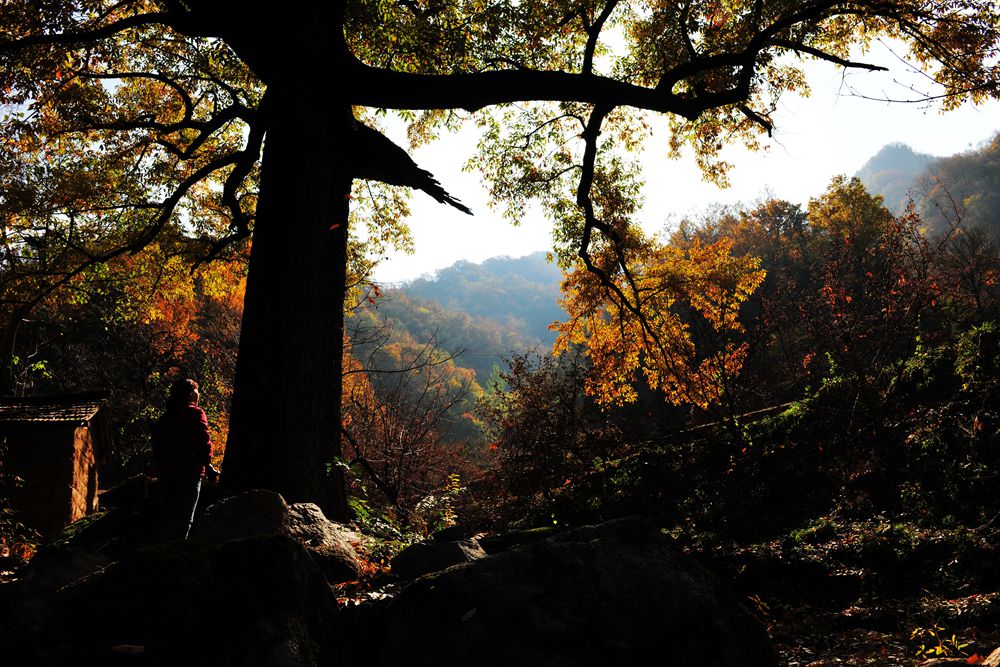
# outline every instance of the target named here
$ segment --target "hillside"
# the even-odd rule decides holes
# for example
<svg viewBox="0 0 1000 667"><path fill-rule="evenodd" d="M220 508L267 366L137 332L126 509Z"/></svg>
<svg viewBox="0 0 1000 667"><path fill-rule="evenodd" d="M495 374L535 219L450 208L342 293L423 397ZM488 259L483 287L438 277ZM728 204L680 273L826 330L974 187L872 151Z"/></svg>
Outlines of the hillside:
<svg viewBox="0 0 1000 667"><path fill-rule="evenodd" d="M474 371L479 385L486 386L496 367L512 354L534 349L549 349L555 337L547 326L565 315L558 305L560 272L555 266L546 262L544 253L536 253L519 258L496 257L477 265L464 260L436 273L384 291L375 304L366 306L372 319L392 326L394 338L402 336L421 343L433 340L446 352L461 351L455 364Z"/></svg>
<svg viewBox="0 0 1000 667"><path fill-rule="evenodd" d="M948 157L935 157L915 152L904 144L890 144L884 147L863 166L856 174L870 192L881 195L887 207L897 215L904 211L911 196L928 229L934 232L945 231L960 218L964 227L984 227L1000 231L1000 133L980 147Z"/></svg>
<svg viewBox="0 0 1000 667"><path fill-rule="evenodd" d="M920 211L932 229L939 232L955 221L957 215L964 215L962 222L965 227L983 227L1000 232L1000 133L990 141L978 148L934 161L932 170L926 172L919 177L915 189L923 194Z"/></svg>
<svg viewBox="0 0 1000 667"><path fill-rule="evenodd" d="M475 317L465 312L445 308L436 302L411 298L404 290L388 290L374 306L366 307L366 325L371 329L376 322L390 330L390 343L403 339L414 345L423 345L432 341L445 353L460 353L455 361L458 366L474 370L477 382L482 386L486 385L496 365L512 352L525 350L538 342L527 338L516 328L485 317ZM360 319L356 316L351 318L351 326Z"/></svg>
<svg viewBox="0 0 1000 667"><path fill-rule="evenodd" d="M565 315L558 304L561 273L554 264L547 262L545 253L537 252L519 258L501 257L491 258L480 264L461 261L428 277L423 277L404 284L397 290L413 300L435 301L444 308L495 321L517 332L528 341L551 344L556 336L546 327Z"/></svg>

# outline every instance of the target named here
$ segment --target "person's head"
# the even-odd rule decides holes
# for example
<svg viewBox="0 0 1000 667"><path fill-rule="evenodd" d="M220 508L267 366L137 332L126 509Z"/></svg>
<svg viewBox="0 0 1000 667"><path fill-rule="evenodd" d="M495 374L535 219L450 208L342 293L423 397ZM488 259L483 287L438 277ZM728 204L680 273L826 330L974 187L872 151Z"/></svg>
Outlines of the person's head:
<svg viewBox="0 0 1000 667"><path fill-rule="evenodd" d="M191 403L197 404L199 399L199 386L197 382L188 378L179 378L172 383L167 401L167 405L168 409L175 408Z"/></svg>

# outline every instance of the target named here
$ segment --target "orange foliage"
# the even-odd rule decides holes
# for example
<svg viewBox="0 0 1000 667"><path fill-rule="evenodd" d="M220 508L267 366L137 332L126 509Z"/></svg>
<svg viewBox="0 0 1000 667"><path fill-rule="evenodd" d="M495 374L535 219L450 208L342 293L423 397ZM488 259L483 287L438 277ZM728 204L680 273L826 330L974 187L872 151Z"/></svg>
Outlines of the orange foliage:
<svg viewBox="0 0 1000 667"><path fill-rule="evenodd" d="M77 374L115 389L122 397L122 417L139 433L130 430L124 450L141 450L146 437L140 424L159 408L160 399L153 387L165 389L173 375L184 374L196 378L202 386L202 404L208 414L217 465L221 462L229 426L228 408L232 391L231 384L242 311L246 268L244 258L213 261L194 268L188 248L167 241L151 243L139 253L120 255L106 264L95 266L75 276L65 289L55 293L46 303L47 316L56 321L76 323L73 329L80 342L67 344L82 345L95 356L82 355L74 358L75 369L57 368L57 377L63 382ZM109 365L103 355L113 355L117 363ZM127 373L137 367L144 375Z"/></svg>
<svg viewBox="0 0 1000 667"><path fill-rule="evenodd" d="M343 362L342 399L342 419L344 427L350 429L353 419L352 406L365 406L369 409L376 404L376 397L368 374L361 363L351 352L351 345L349 337L345 334Z"/></svg>
<svg viewBox="0 0 1000 667"><path fill-rule="evenodd" d="M603 286L595 275L580 267L565 276L563 305L570 317L568 321L555 325L559 333L555 349L558 354L575 345L582 345L593 366L587 381L587 392L603 405L635 402L640 369L648 386L663 393L667 401L677 404L686 402L705 408L720 401L729 380L739 374L748 346L737 339L743 328L739 320L740 305L762 284L765 274L757 257L732 255L733 241L724 239L706 245L696 240L688 247L651 244L632 267L632 282L621 275L615 283L629 299L624 305L619 297ZM698 349L692 337L692 325L705 329L713 349Z"/></svg>

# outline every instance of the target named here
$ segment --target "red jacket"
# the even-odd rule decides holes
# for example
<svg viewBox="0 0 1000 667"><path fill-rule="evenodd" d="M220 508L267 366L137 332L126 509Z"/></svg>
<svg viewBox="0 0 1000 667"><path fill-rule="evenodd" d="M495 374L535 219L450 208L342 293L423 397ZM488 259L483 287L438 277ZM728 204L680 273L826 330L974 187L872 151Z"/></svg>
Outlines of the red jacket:
<svg viewBox="0 0 1000 667"><path fill-rule="evenodd" d="M174 411L165 413L154 425L152 443L158 479L169 481L196 480L204 476L206 466L211 462L212 446L207 419L203 410L194 403L189 403Z"/></svg>

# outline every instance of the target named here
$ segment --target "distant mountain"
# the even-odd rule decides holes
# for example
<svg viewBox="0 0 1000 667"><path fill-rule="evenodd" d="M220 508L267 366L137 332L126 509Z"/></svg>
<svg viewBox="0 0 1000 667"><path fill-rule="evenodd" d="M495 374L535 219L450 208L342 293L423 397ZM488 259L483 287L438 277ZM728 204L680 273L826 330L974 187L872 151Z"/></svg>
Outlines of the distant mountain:
<svg viewBox="0 0 1000 667"><path fill-rule="evenodd" d="M856 174L869 191L882 196L886 207L897 215L906 210L913 187L918 178L926 172L936 160L933 156L916 152L907 145L900 143L894 143L885 146L874 156L867 161ZM918 193L912 195L917 197Z"/></svg>
<svg viewBox="0 0 1000 667"><path fill-rule="evenodd" d="M479 264L461 261L427 278L420 278L403 285L397 289L412 299L434 301L449 310L461 311L473 316L490 319L520 333L525 339L550 345L556 337L547 328L553 321L564 318L565 314L559 306L561 274L557 266L546 261L546 253L538 252L518 258L496 257Z"/></svg>
<svg viewBox="0 0 1000 667"><path fill-rule="evenodd" d="M535 348L547 351L555 340L555 334L548 330L548 325L566 316L558 304L561 275L558 268L546 262L544 252L518 258L500 257L487 260L481 264L461 261L428 277L418 279L394 288L387 288L374 305L367 305L364 314L356 313L347 327L390 327L393 350L434 340L445 352L463 351L455 361L458 367L474 370L476 382L485 388L496 366L502 366L506 357ZM358 351L366 351L363 344Z"/></svg>
<svg viewBox="0 0 1000 667"><path fill-rule="evenodd" d="M462 352L454 361L458 366L473 370L477 381L483 388L487 385L495 367L513 352L524 351L539 342L525 337L518 329L489 318L474 317L464 311L447 309L434 301L412 299L404 290L390 289L368 310L373 319L392 329L392 339L404 338L422 345L432 341L447 353Z"/></svg>

